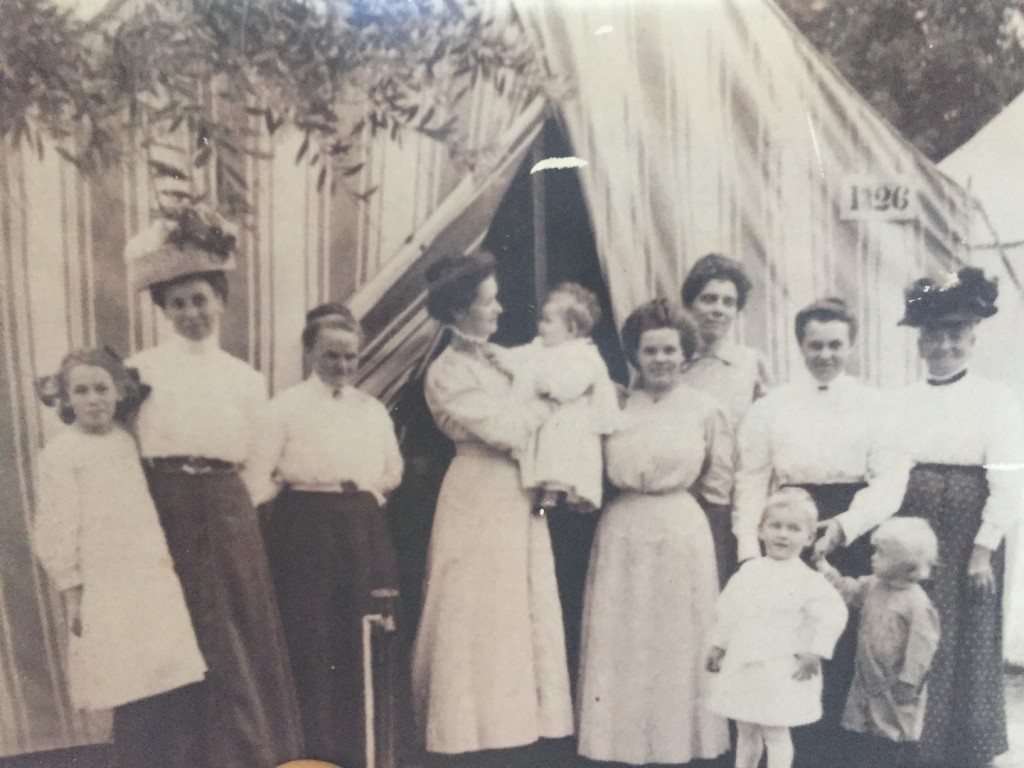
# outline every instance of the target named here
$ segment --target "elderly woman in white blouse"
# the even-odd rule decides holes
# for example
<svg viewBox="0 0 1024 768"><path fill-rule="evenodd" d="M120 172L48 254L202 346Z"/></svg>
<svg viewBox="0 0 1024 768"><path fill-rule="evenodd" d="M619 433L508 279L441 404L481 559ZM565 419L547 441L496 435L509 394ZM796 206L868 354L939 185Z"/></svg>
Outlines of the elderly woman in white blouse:
<svg viewBox="0 0 1024 768"><path fill-rule="evenodd" d="M790 485L805 488L817 504L824 533L816 548L820 555L841 546L831 558L843 574L858 576L870 573L871 549L865 533L900 509L910 465L889 427L891 407L878 391L845 374L846 363L857 335L857 321L842 300L828 297L803 308L795 318L796 335L809 377L779 387L753 404L738 432L739 464L737 472L733 526L740 561L760 555L756 528L769 494L778 487ZM832 660L824 665L824 715L821 723L794 731L797 765L818 768L832 764L844 701L852 677L856 622L853 618L837 645Z"/></svg>
<svg viewBox="0 0 1024 768"><path fill-rule="evenodd" d="M997 285L979 270L970 267L961 269L953 280L920 279L907 290L905 316L900 324L917 329L919 353L927 369L927 378L907 388L901 397L899 425L914 464L901 513L929 520L939 540L939 562L926 589L940 614L941 636L929 679L920 749L923 760L950 768L983 768L1008 748L1001 659L1003 538L1019 516L1021 500L1021 466L1024 462L1024 426L1020 405L1007 386L984 378L969 368L978 323L996 313Z"/></svg>
<svg viewBox="0 0 1024 768"><path fill-rule="evenodd" d="M372 594L377 589L393 589L397 582L395 558L382 508L386 495L401 482L403 465L390 415L382 403L353 385L363 338L360 324L344 304L318 306L308 314L301 340L313 372L305 381L277 395L271 403L271 427L265 439L276 482L281 488L266 528L267 546L297 689L308 757L345 766L364 766L365 725L363 687L362 616L375 612Z"/></svg>
<svg viewBox="0 0 1024 768"><path fill-rule="evenodd" d="M128 362L153 389L138 415L137 433L148 482L186 598L197 639L209 670L205 681L189 688L176 715L162 724L177 752L164 758L167 766L240 766L269 768L303 755L302 737L293 682L266 556L253 502L262 500L267 483L266 470L257 460L259 439L265 434L267 400L265 379L250 366L219 347L219 325L229 290L226 272L234 268L234 238L227 223L209 212L187 207L173 219L159 220L127 245L128 274L136 290L147 289L173 327L174 335L157 346L140 352Z"/></svg>

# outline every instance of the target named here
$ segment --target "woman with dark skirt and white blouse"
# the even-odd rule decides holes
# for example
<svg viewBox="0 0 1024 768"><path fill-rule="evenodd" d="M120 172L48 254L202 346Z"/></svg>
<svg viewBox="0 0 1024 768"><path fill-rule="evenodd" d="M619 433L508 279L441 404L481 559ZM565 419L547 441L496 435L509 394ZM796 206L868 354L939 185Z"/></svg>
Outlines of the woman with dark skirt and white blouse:
<svg viewBox="0 0 1024 768"><path fill-rule="evenodd" d="M140 353L129 361L152 388L138 415L137 433L148 482L185 595L199 645L209 669L205 681L183 689L177 715L163 724L175 746L165 761L168 766L269 768L303 756L302 735L291 671L254 501L260 501L267 484L267 470L256 461L258 443L265 433L267 404L266 382L251 366L220 349L218 335L228 291L226 272L234 268L233 252L235 239L228 224L212 213L187 207L173 219L160 220L127 244L128 276L136 290L146 289L174 327L172 338Z"/></svg>
<svg viewBox="0 0 1024 768"><path fill-rule="evenodd" d="M794 327L809 377L778 387L753 404L738 432L739 462L736 478L734 525L740 561L760 555L756 526L769 494L776 488L789 485L805 488L816 502L824 534L815 549L822 555L842 544L831 560L845 575L860 576L870 574L871 546L864 534L899 510L906 484L910 464L891 428L891 405L881 393L844 373L857 330L856 319L841 299L827 298L810 304L797 314ZM852 617L829 662L824 663L823 721L794 731L797 766L820 768L835 764L840 718L852 676L856 639L856 617Z"/></svg>
<svg viewBox="0 0 1024 768"><path fill-rule="evenodd" d="M918 351L927 369L927 379L907 387L901 399L899 424L914 465L900 514L922 517L932 525L939 540L939 562L926 589L940 615L941 637L928 682L923 731L920 742L921 758L929 764L953 768L983 768L1008 748L1002 672L1002 626L1001 599L1004 563L1003 537L1016 521L1021 506L1021 468L1024 463L1024 424L1019 403L1006 385L983 378L968 368L978 323L996 312L997 285L976 268L963 268L954 279L941 282L925 277L907 289L905 315L900 324L918 329Z"/></svg>
<svg viewBox="0 0 1024 768"><path fill-rule="evenodd" d="M271 428L263 441L280 490L266 528L267 547L295 679L306 742L306 757L355 768L366 764L363 680L362 616L380 611L371 594L377 589L394 589L397 582L395 558L382 507L386 496L401 481L403 465L392 422L384 404L352 385L362 343L362 328L347 307L335 303L311 310L301 339L313 373L303 382L277 395L271 402Z"/></svg>

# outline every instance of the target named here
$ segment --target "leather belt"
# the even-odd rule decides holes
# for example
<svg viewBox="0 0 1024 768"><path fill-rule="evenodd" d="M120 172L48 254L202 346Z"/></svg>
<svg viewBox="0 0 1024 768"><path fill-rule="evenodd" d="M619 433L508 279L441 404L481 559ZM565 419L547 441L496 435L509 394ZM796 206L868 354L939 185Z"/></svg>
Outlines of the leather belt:
<svg viewBox="0 0 1024 768"><path fill-rule="evenodd" d="M286 487L291 491L311 493L357 493L361 492L358 486L353 481L339 481L334 483L288 483Z"/></svg>
<svg viewBox="0 0 1024 768"><path fill-rule="evenodd" d="M222 474L234 473L242 469L240 464L218 459L207 458L200 456L170 456L166 457L155 457L143 459L144 465L159 472L178 472L191 475Z"/></svg>

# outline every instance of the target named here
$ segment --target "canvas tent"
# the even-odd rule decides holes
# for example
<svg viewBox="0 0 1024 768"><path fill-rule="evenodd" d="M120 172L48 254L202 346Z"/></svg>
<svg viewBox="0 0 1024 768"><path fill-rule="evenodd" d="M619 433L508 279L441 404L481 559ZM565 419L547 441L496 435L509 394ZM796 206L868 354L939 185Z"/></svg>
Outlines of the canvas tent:
<svg viewBox="0 0 1024 768"><path fill-rule="evenodd" d="M972 193L979 206L968 230L967 260L999 278L1001 297L999 313L985 324L983 333L979 334L974 366L989 376L1009 382L1024 403L1024 347L1019 343L1020 329L1024 327L1024 175L1024 97L1023 93L964 144L939 164L940 169ZM1004 648L1007 661L1024 666L1024 550L1024 528L1019 525L1016 534L1008 537L1008 587L1004 598L1005 612Z"/></svg>
<svg viewBox="0 0 1024 768"><path fill-rule="evenodd" d="M967 142L940 163L938 167L970 193L978 204L967 231L967 260L999 277L1002 300L999 314L988 324L978 343L977 364L989 375L1006 380L1013 385L1018 397L1024 401L1024 349L1016 341L1024 321L1024 166L1024 141L1021 136L1024 125L1024 93L1009 105Z"/></svg>
<svg viewBox="0 0 1024 768"><path fill-rule="evenodd" d="M972 209L971 199L885 124L819 56L771 2L752 0L662 2L658 0L516 0L553 74L545 97L532 98L514 88L502 98L482 85L466 100L468 144L477 151L473 168L458 168L430 139L406 137L401 145L381 139L368 150L362 183L380 188L368 201L318 194L312 173L294 164L297 135L262 139L274 160L249 160L245 169L257 214L246 236L223 334L225 347L263 370L276 393L303 374L298 337L304 310L327 298L348 300L367 325L366 387L388 399L427 350L437 329L423 311L423 270L438 254L479 244L547 115L559 119L576 157L587 162L578 172L614 317L620 322L636 305L656 295L676 296L689 265L704 253L717 250L743 259L755 276L755 289L737 331L739 338L767 352L780 380L800 371L790 320L798 307L826 293L845 296L863 320L855 373L883 386L903 383L918 374L912 336L896 328L903 285L926 270L950 269L964 257L963 238ZM147 298L129 294L120 255L127 237L147 222L151 191L142 160L87 180L51 152L44 159L3 148L0 155L0 332L2 347L0 442L0 756L102 739L104 725L71 712L62 680L61 632L53 598L29 550L35 458L41 443L58 427L54 415L39 409L32 392L32 377L52 371L67 348L104 342L128 352L150 344L167 332ZM875 192L900 188L910 204L904 216L872 208Z"/></svg>

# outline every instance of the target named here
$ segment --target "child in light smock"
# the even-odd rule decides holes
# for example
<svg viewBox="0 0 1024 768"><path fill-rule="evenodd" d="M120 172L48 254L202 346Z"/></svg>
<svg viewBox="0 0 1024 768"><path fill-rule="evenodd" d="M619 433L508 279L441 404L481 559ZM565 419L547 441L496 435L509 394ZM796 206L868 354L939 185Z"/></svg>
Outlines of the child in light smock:
<svg viewBox="0 0 1024 768"><path fill-rule="evenodd" d="M853 607L861 610L854 673L841 724L853 737L849 750L855 766L866 768L898 768L912 763L914 748L922 732L926 693L926 678L939 643L940 623L938 612L918 582L928 578L937 559L938 547L936 536L926 519L900 516L882 523L873 534L872 575L856 578L844 577L822 558L817 567Z"/></svg>
<svg viewBox="0 0 1024 768"><path fill-rule="evenodd" d="M794 754L790 728L818 721L822 714L821 660L829 658L848 618L846 607L838 592L818 573L805 564L799 555L814 541L818 511L810 495L802 489L786 487L770 496L757 532L765 550L765 556L746 561L732 577L719 597L706 667L713 675L708 705L713 712L737 721L736 768L756 768L766 748L768 768L791 768Z"/></svg>
<svg viewBox="0 0 1024 768"><path fill-rule="evenodd" d="M601 505L603 474L602 437L615 431L620 412L616 390L608 375L607 366L589 335L600 317L600 306L594 294L575 283L560 283L549 293L540 313L537 337L529 344L512 350L509 357L514 376L514 391L522 398L538 398L558 403L557 411L540 427L529 447L518 456L523 487L535 491L535 513L542 514L561 503L581 512L593 511Z"/></svg>
<svg viewBox="0 0 1024 768"><path fill-rule="evenodd" d="M117 765L149 765L144 756L160 756L160 707L174 707L172 690L203 680L206 669L155 506L149 494L134 437L123 427L146 392L111 350L97 349L72 352L64 358L58 374L38 380L37 388L43 403L58 407L61 420L71 425L48 442L38 456L38 502L33 530L33 547L52 584L60 594L70 634L68 672L71 701L77 708L92 710L114 708L115 753Z"/></svg>

